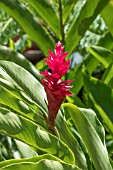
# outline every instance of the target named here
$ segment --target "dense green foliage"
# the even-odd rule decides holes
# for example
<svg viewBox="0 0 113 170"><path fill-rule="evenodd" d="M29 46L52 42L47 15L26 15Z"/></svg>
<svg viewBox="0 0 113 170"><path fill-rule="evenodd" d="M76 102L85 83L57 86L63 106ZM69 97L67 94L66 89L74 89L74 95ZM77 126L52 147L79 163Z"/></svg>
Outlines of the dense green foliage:
<svg viewBox="0 0 113 170"><path fill-rule="evenodd" d="M22 170L26 168L32 170L42 170L46 169L51 170L73 170L77 169L88 170L112 170L113 166L113 11L113 0L86 0L29 0L25 1L21 0L0 0L1 15L0 18L0 42L3 46L0 46L0 134L0 148L0 169L13 170L17 169ZM74 79L72 91L73 95L71 97L67 97L59 112L55 122L55 126L58 136L54 136L49 129L46 121L46 117L48 113L46 101L46 95L43 87L40 81L39 69L44 71L45 67L43 60L37 63L36 67L18 52L22 52L27 48L31 46L33 40L44 55L47 55L49 48L52 52L56 42L61 41L65 47L65 51L69 51L68 58L71 58L71 69L64 78L67 79ZM21 36L19 42L14 43L13 39L17 35ZM79 62L77 59L77 55L82 58ZM3 45L9 46L9 48Z"/></svg>

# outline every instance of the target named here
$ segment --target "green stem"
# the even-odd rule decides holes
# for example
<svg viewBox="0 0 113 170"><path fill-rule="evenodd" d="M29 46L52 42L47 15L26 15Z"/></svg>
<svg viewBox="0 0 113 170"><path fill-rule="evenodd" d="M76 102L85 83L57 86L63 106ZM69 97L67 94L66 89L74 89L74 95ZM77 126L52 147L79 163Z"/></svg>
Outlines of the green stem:
<svg viewBox="0 0 113 170"><path fill-rule="evenodd" d="M62 2L61 1L63 0L59 0L59 11L60 23L60 27L61 31L62 39L61 41L63 45L65 45L65 41L64 38L65 40L64 31L64 27L62 17L63 13L62 15Z"/></svg>

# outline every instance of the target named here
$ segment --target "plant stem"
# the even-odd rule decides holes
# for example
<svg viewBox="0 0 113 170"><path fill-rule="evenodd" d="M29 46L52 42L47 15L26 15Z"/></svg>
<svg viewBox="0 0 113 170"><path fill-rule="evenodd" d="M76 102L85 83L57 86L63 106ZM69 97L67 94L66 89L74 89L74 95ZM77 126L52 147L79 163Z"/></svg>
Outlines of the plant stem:
<svg viewBox="0 0 113 170"><path fill-rule="evenodd" d="M52 120L50 116L48 116L47 121L47 122L49 129L53 135L57 136L54 124L53 119Z"/></svg>
<svg viewBox="0 0 113 170"><path fill-rule="evenodd" d="M63 0L59 0L59 11L60 23L60 27L61 31L62 39L61 41L64 46L65 44L65 42L64 37L65 39L64 32L64 27L62 17L63 13L62 15L62 2L61 1Z"/></svg>

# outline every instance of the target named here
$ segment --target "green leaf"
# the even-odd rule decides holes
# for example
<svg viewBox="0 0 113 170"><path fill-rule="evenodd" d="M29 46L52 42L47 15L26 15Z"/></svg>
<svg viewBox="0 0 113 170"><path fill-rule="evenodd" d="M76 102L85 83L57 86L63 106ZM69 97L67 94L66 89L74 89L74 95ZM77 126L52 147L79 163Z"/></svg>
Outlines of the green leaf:
<svg viewBox="0 0 113 170"><path fill-rule="evenodd" d="M2 8L18 22L24 30L30 37L31 39L37 43L38 47L42 50L45 55L47 54L48 49L54 49L55 43L53 39L45 30L38 22L34 17L27 9L24 5L21 4L19 0L6 0L8 1L1 0L0 3L0 7Z"/></svg>
<svg viewBox="0 0 113 170"><path fill-rule="evenodd" d="M38 155L30 146L18 140L14 140L17 148L23 159L24 158L30 158Z"/></svg>
<svg viewBox="0 0 113 170"><path fill-rule="evenodd" d="M71 11L76 4L78 0L66 0L66 1L63 8L63 23L65 23L67 18L68 18L69 15Z"/></svg>
<svg viewBox="0 0 113 170"><path fill-rule="evenodd" d="M9 75L4 71L2 71L4 70L0 68L0 73L2 78L0 78L0 85L8 91L6 92L7 94L9 90L10 94L11 94L17 98L24 101L25 103L33 109L37 111L37 106L39 107L37 103L36 103L23 91L11 77L9 77Z"/></svg>
<svg viewBox="0 0 113 170"><path fill-rule="evenodd" d="M90 156L94 164L96 170L112 170L112 168L109 161L108 154L106 148L103 144L100 138L95 129L92 125L90 121L83 111L82 111L74 105L72 104L66 103L68 104L63 104L63 107L67 109L68 109L70 116L71 114L72 119L80 134L88 150ZM95 124L95 126L98 126L98 124ZM95 123L97 122L92 122ZM87 111L88 113L88 110Z"/></svg>
<svg viewBox="0 0 113 170"><path fill-rule="evenodd" d="M92 0L87 0L84 5L78 17L78 18L73 21L71 26L67 34L66 41L66 47L65 47L67 52L68 50L70 55L74 49L77 45L77 44L86 31L89 27L93 21L97 16L103 9L109 1L110 0L103 0L105 1L99 0L95 0L92 4Z"/></svg>
<svg viewBox="0 0 113 170"><path fill-rule="evenodd" d="M0 66L0 78L1 78L8 81L9 82L15 85L12 86L18 86L16 82L8 75L4 69Z"/></svg>
<svg viewBox="0 0 113 170"><path fill-rule="evenodd" d="M12 61L13 62L19 65L24 68L32 74L36 79L40 80L40 76L41 77L38 71L31 63L31 62L28 61L23 55L12 50L4 46L0 46L0 60Z"/></svg>
<svg viewBox="0 0 113 170"><path fill-rule="evenodd" d="M63 169L65 166L66 170L67 170L68 167L70 167L70 169L68 170L71 170L71 167L72 168L74 169L72 169L73 170L80 169L75 166L72 166L67 164L61 160L54 156L49 154L44 154L44 155L32 157L33 158L29 158L25 159L27 158L21 159L13 159L0 162L0 168L4 168L5 167L6 169L7 166L11 166L15 164L18 166L17 164L19 164L20 167L22 163L26 163L29 162L30 163L31 162L35 164L36 163L40 162L42 160L49 160L54 162L54 163L58 163L59 162L59 166L61 163ZM55 166L54 164L54 168L56 168ZM58 164L56 165L57 167ZM61 170L63 170L62 168Z"/></svg>
<svg viewBox="0 0 113 170"><path fill-rule="evenodd" d="M8 106L9 107L13 108L14 110L21 113L26 112L24 113L29 114L31 110L29 108L25 103L20 100L18 100L20 99L14 96L16 95L13 94L1 85L2 84L0 81L0 95L1 95L0 99L0 103Z"/></svg>
<svg viewBox="0 0 113 170"><path fill-rule="evenodd" d="M93 47L89 47L88 51L100 62L107 68L109 65L110 64L113 62L113 52L110 50L108 50L102 47L96 46L91 46Z"/></svg>
<svg viewBox="0 0 113 170"><path fill-rule="evenodd" d="M60 21L55 11L52 7L49 1L47 0L27 0L33 7L38 13L42 18L43 19L47 22L47 23L52 29L55 33L59 40L60 38L61 40L60 25Z"/></svg>
<svg viewBox="0 0 113 170"><path fill-rule="evenodd" d="M0 78L0 93L1 91L0 103L14 110L18 113L21 114L26 117L38 123L43 127L47 129L47 123L45 122L44 115L46 114L42 108L35 102L26 94L26 90L25 92L16 84L12 80L12 79L8 77L8 81L2 78ZM7 76L7 74L4 75L4 73L1 69L3 75L4 77L6 75L5 79ZM39 93L38 95L40 95ZM7 95L7 99L6 97ZM11 82L10 80L11 79Z"/></svg>
<svg viewBox="0 0 113 170"><path fill-rule="evenodd" d="M40 83L36 78L31 75L28 71L16 64L12 62L6 61L2 61L1 59L0 65L15 82L30 96L32 100L36 102L41 107L45 110L45 108L47 112L47 107L45 103L44 98L46 101L46 95L42 85Z"/></svg>
<svg viewBox="0 0 113 170"><path fill-rule="evenodd" d="M113 26L113 0L110 0L109 2L105 7L101 13L102 16L105 22L108 27L108 28L112 35L113 37L113 28L112 30Z"/></svg>
<svg viewBox="0 0 113 170"><path fill-rule="evenodd" d="M73 135L69 129L67 125L65 120L62 115L60 111L57 116L56 123L55 121L55 126L57 127L60 137L63 142L67 144L74 154L75 158L75 164L82 169L87 170L87 164L85 156L83 151L77 140Z"/></svg>
<svg viewBox="0 0 113 170"><path fill-rule="evenodd" d="M45 170L43 169L52 170L77 170L77 169L79 170L79 168L75 167L74 166L63 163L62 163L55 161L51 160L53 161L49 160L45 159L46 160L42 160L37 163L27 162L20 163L16 164L9 165L6 167L4 167L0 170L13 170L17 169L21 170L25 169L29 170L33 169L31 170L38 170L36 169L41 170Z"/></svg>
<svg viewBox="0 0 113 170"><path fill-rule="evenodd" d="M51 154L55 155L63 160L68 163L74 163L74 157L72 151L61 141L56 137L50 134L45 131L41 130L41 128L36 124L29 120L10 111L6 109L0 108L0 131L4 133L9 136L24 142L25 143L29 145L37 148Z"/></svg>
<svg viewBox="0 0 113 170"><path fill-rule="evenodd" d="M17 168L21 167L21 164L23 169L24 168L22 164L28 163L29 163L30 166L32 170L33 166L32 167L33 163L35 164L43 160L47 160L51 162L54 162L54 165L52 167L50 165L50 168L53 168L51 167L56 168L54 170L57 168L63 167L61 168L64 168L60 170L69 170L67 169L72 170L78 170L76 169L80 170L80 169L73 165L74 166L67 164L61 160L56 157L52 155L46 154L45 154L41 156L36 156L31 158L23 159L14 159L3 161L0 163L0 168L4 168L4 169L8 167L8 168L11 167L12 169L13 165L19 166ZM32 164L30 164L31 161ZM59 167L56 166L60 165L59 166ZM45 169L40 169L43 170Z"/></svg>
<svg viewBox="0 0 113 170"><path fill-rule="evenodd" d="M31 163L35 162L34 163L41 161L39 160L44 160L45 159L57 161L63 163L64 163L62 160L52 155L48 154L42 154L44 155L39 155L38 157L38 155L31 158L16 159L5 160L5 161L0 162L0 168L5 167L10 164L11 165L12 164L26 162L33 162Z"/></svg>
<svg viewBox="0 0 113 170"><path fill-rule="evenodd" d="M113 117L112 113L113 107L113 90L105 84L100 81L97 79L90 77L84 72L84 83L90 97L94 105L94 106L97 110L101 116L103 120L103 121L106 125L112 135L113 135Z"/></svg>
<svg viewBox="0 0 113 170"><path fill-rule="evenodd" d="M5 82L5 83L1 81L1 78L0 81L0 104L2 104L9 107L11 109L12 109L18 113L38 123L43 127L46 127L47 128L46 122L45 122L44 118L40 112L41 112L38 108L36 104L36 106L33 104L35 103L30 103L27 99L27 103L26 100L26 99L20 96L19 95L16 90L12 88L13 87L8 85L10 84L3 85L7 82ZM6 85L9 86L8 89L6 89ZM34 105L35 107L34 109L33 110Z"/></svg>
<svg viewBox="0 0 113 170"><path fill-rule="evenodd" d="M89 121L92 125L96 132L100 138L103 144L104 146L105 144L105 131L102 125L97 118L97 117L94 111L90 109L80 108L80 109L84 114Z"/></svg>

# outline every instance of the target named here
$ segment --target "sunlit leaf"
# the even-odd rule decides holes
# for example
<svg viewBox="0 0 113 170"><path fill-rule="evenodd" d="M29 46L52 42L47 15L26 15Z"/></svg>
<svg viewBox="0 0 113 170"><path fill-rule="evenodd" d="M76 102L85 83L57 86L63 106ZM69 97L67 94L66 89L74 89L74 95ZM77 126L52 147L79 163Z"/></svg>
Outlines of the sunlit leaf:
<svg viewBox="0 0 113 170"><path fill-rule="evenodd" d="M14 110L17 113L23 115L23 116L28 118L38 123L43 126L44 128L46 124L43 116L42 115L41 111L38 109L37 104L36 106L33 102L29 102L29 97L27 101L24 95L22 98L21 93L22 93L20 90L20 94L19 96L18 90L16 90L12 85L11 87L9 83L5 84L7 82L6 80L4 84L3 83L0 78L0 92L1 96L0 99L0 104L3 104L4 106L9 107L9 108ZM7 90L6 88L7 86Z"/></svg>
<svg viewBox="0 0 113 170"><path fill-rule="evenodd" d="M112 30L113 26L113 0L110 0L108 4L106 5L101 14L105 22L108 27L108 28L112 35L113 37L113 28Z"/></svg>
<svg viewBox="0 0 113 170"><path fill-rule="evenodd" d="M66 1L63 8L63 22L64 24L71 11L77 2L79 0L66 0Z"/></svg>
<svg viewBox="0 0 113 170"><path fill-rule="evenodd" d="M69 129L67 125L65 120L60 112L59 113L57 117L56 122L55 124L58 130L58 132L62 141L66 143L70 148L73 152L76 159L75 160L75 164L82 169L86 170L87 168L87 161L85 157L84 153L80 145L77 140L73 135Z"/></svg>
<svg viewBox="0 0 113 170"><path fill-rule="evenodd" d="M49 1L47 0L27 0L33 7L38 13L42 18L43 19L45 20L55 33L58 38L61 39L60 25L60 21L55 11L52 7Z"/></svg>
<svg viewBox="0 0 113 170"><path fill-rule="evenodd" d="M14 138L24 142L25 143L29 145L37 148L51 154L55 155L59 158L60 158L66 162L70 163L74 163L74 159L73 154L69 148L62 142L56 137L50 134L45 131L41 130L41 128L36 124L29 120L10 111L6 109L0 108L0 131Z"/></svg>
<svg viewBox="0 0 113 170"><path fill-rule="evenodd" d="M34 163L44 159L52 160L60 162L64 163L63 162L63 161L56 157L52 155L48 154L44 154L42 155L38 155L31 158L17 159L12 159L0 162L0 168L4 167L10 164L16 163L29 162L34 162Z"/></svg>
<svg viewBox="0 0 113 170"><path fill-rule="evenodd" d="M18 150L22 157L23 158L30 158L38 155L30 146L20 141L16 140L14 140L16 144L16 146Z"/></svg>
<svg viewBox="0 0 113 170"><path fill-rule="evenodd" d="M0 62L0 66L4 67L3 68L12 79L27 93L25 94L28 94L31 98L33 100L40 105L43 109L47 109L47 107L45 103L44 98L46 99L46 95L42 85L41 85L39 81L26 70L18 65L12 62L6 61L2 61L2 59Z"/></svg>
<svg viewBox="0 0 113 170"><path fill-rule="evenodd" d="M100 138L95 129L92 125L90 121L87 116L86 117L84 111L79 110L79 108L72 104L66 103L68 104L63 104L63 107L68 109L70 116L71 114L72 119L80 134L88 150L90 156L93 162L96 169L97 170L112 170L112 168L110 164L107 151L105 145L104 146ZM94 125L98 126L97 124ZM88 110L87 111L88 113Z"/></svg>
<svg viewBox="0 0 113 170"><path fill-rule="evenodd" d="M62 163L45 159L46 160L42 160L37 163L26 162L15 164L9 165L5 167L4 167L0 170L15 170L17 168L20 170L26 169L28 170L32 170L30 169L34 170L38 170L36 169L41 170L45 170L43 169L52 170L77 170L77 169L79 170L79 168L75 167L71 165L66 164L64 163L65 164Z"/></svg>

